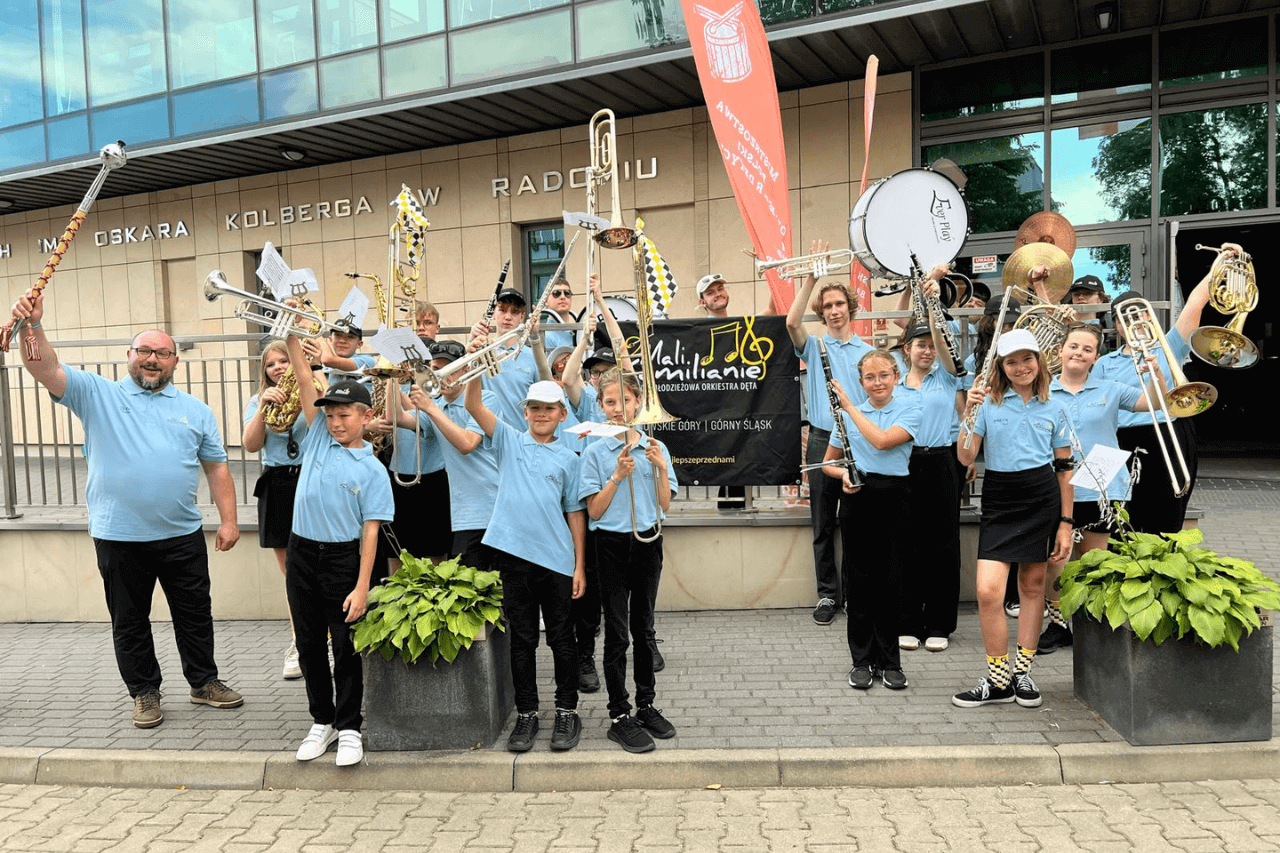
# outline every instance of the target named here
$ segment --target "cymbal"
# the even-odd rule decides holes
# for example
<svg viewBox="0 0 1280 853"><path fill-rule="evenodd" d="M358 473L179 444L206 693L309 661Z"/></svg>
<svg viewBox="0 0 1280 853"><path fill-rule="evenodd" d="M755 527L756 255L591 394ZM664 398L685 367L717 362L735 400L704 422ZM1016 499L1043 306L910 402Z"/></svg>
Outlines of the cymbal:
<svg viewBox="0 0 1280 853"><path fill-rule="evenodd" d="M1015 240L1015 248L1036 242L1041 242L1055 245L1064 251L1068 257L1073 255L1077 243L1075 230L1068 220L1059 213L1042 211L1029 216L1019 228Z"/></svg>
<svg viewBox="0 0 1280 853"><path fill-rule="evenodd" d="M1046 295L1050 302L1057 303L1069 290L1074 278L1074 269L1070 258L1059 246L1042 242L1032 242L1015 250L1005 262L1002 275L1002 281L1005 287L1016 286L1035 293L1027 277L1032 270L1043 265L1049 268L1049 277L1045 285Z"/></svg>

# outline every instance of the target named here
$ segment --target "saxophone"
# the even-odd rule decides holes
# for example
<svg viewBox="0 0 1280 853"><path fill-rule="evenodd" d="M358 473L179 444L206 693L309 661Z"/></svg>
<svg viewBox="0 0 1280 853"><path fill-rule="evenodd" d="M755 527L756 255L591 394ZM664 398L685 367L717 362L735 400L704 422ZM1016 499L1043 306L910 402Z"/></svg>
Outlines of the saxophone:
<svg viewBox="0 0 1280 853"><path fill-rule="evenodd" d="M277 387L287 394L287 400L281 404L266 402L262 405L265 426L272 431L278 433L286 433L290 431L301 410L301 403L298 383L293 366L289 364ZM299 295L301 306L320 314L315 305L303 295ZM321 378L313 376L313 383L322 396L326 388ZM321 323L302 324L313 334L318 334L321 328Z"/></svg>

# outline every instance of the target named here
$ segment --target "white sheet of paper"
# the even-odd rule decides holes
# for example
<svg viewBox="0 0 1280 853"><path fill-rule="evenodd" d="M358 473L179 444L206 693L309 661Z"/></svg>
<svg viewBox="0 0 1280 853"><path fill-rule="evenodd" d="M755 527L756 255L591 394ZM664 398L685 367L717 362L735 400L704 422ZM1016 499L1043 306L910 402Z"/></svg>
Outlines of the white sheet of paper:
<svg viewBox="0 0 1280 853"><path fill-rule="evenodd" d="M382 328L368 340L372 349L393 364L402 364L409 361L418 360L427 362L431 361L431 355L413 328L402 327L393 329Z"/></svg>
<svg viewBox="0 0 1280 853"><path fill-rule="evenodd" d="M562 211L564 224L568 226L577 227L592 233L610 228L612 223L608 219L583 212L576 212Z"/></svg>
<svg viewBox="0 0 1280 853"><path fill-rule="evenodd" d="M1078 467L1070 481L1072 485L1097 491L1103 491L1120 471L1124 470L1131 452L1099 444L1094 446L1087 455L1082 465ZM1099 483L1103 484L1100 488Z"/></svg>
<svg viewBox="0 0 1280 853"><path fill-rule="evenodd" d="M562 430L563 432L581 437L590 436L616 436L626 432L627 427L622 425L605 424L587 421Z"/></svg>
<svg viewBox="0 0 1280 853"><path fill-rule="evenodd" d="M362 329L370 304L370 299L357 285L353 285L341 304L338 311L337 322L345 322Z"/></svg>
<svg viewBox="0 0 1280 853"><path fill-rule="evenodd" d="M260 263L256 271L259 278L266 283L277 300L282 301L292 296L289 281L292 271L275 248L269 241L264 244Z"/></svg>
<svg viewBox="0 0 1280 853"><path fill-rule="evenodd" d="M291 271L288 281L288 285L291 291L298 287L305 288L305 292L317 292L319 289L318 284L318 280L313 270L309 268L304 268Z"/></svg>

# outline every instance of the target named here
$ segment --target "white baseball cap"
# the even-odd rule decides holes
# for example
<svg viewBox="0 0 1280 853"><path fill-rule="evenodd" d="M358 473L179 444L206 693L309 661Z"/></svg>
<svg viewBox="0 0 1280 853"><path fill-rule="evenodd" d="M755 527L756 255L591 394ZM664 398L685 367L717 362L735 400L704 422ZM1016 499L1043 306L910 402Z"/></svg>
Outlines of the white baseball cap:
<svg viewBox="0 0 1280 853"><path fill-rule="evenodd" d="M999 336L997 347L997 356L1002 358L1022 350L1029 350L1037 353L1041 352L1040 346L1031 332L1025 329L1014 329Z"/></svg>
<svg viewBox="0 0 1280 853"><path fill-rule="evenodd" d="M696 288L697 295L701 297L704 293L713 283L717 282L726 283L721 274L713 273L702 277L697 283Z"/></svg>
<svg viewBox="0 0 1280 853"><path fill-rule="evenodd" d="M554 403L565 404L565 397L563 389L557 382L549 380L534 382L529 388L526 396L521 405L526 405L532 402Z"/></svg>

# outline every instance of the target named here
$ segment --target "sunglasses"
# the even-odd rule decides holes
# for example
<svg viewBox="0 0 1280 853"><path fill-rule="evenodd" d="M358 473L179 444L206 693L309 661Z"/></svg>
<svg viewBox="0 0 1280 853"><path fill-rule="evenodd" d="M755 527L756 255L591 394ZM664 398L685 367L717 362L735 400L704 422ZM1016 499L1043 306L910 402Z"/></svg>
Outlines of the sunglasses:
<svg viewBox="0 0 1280 853"><path fill-rule="evenodd" d="M561 298L564 297L572 297L573 295L572 290L563 289L555 289L550 292L551 297Z"/></svg>

